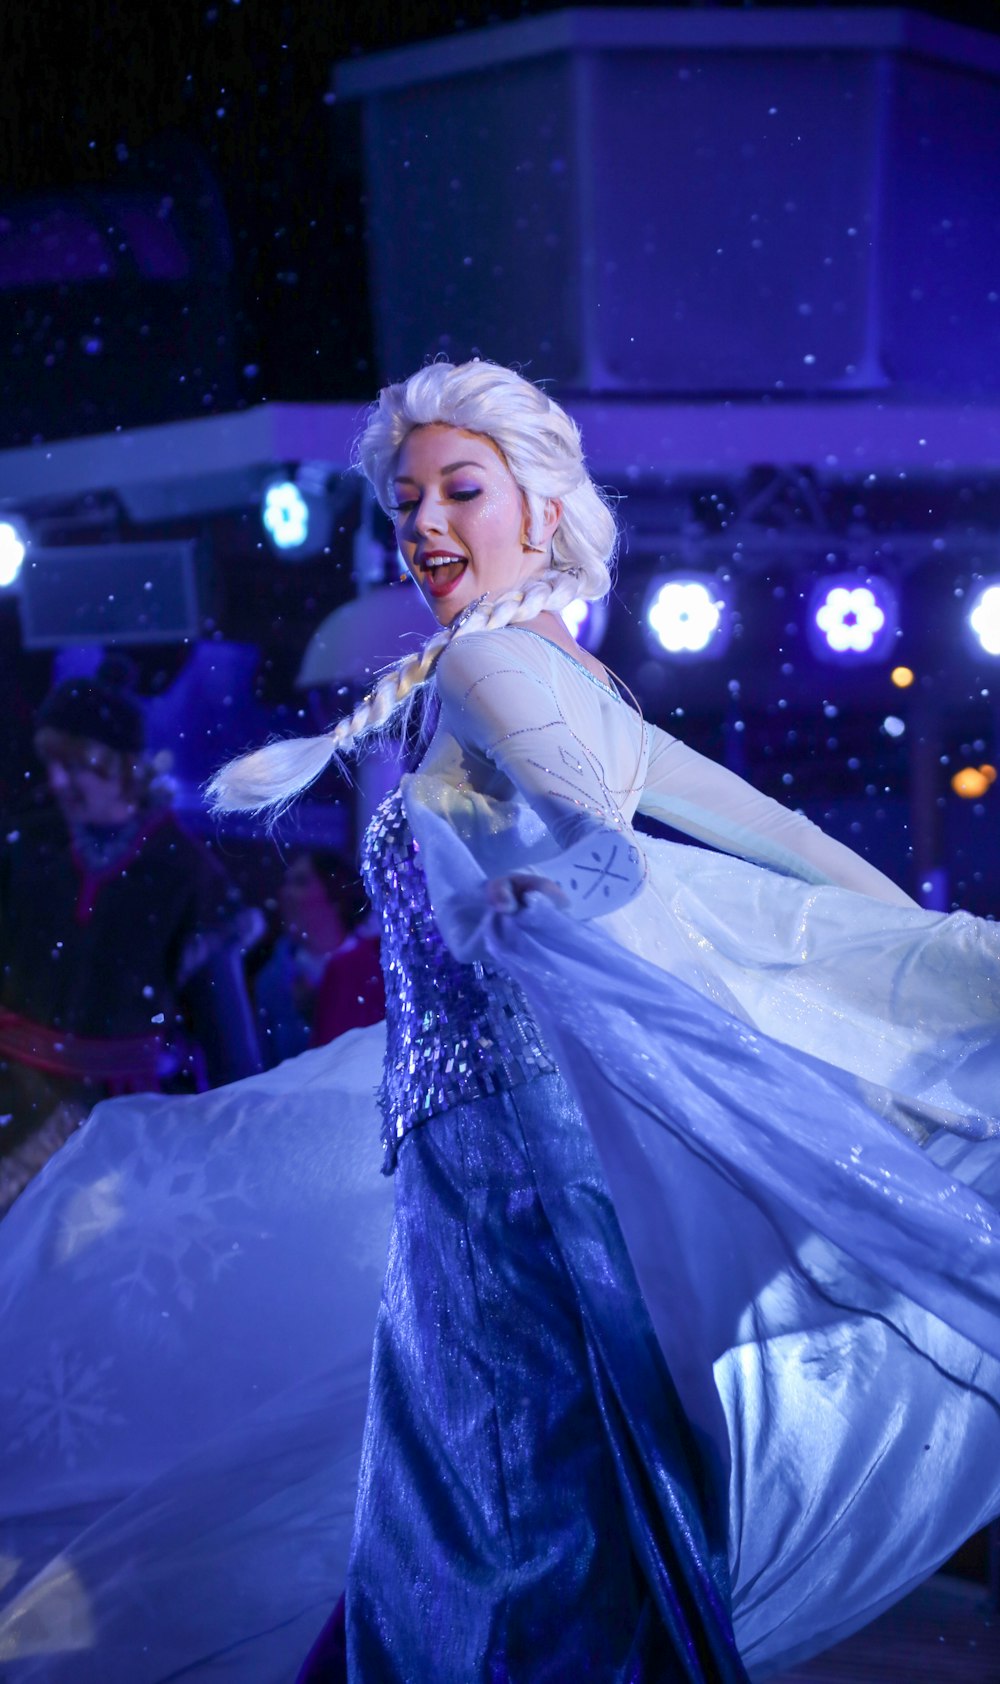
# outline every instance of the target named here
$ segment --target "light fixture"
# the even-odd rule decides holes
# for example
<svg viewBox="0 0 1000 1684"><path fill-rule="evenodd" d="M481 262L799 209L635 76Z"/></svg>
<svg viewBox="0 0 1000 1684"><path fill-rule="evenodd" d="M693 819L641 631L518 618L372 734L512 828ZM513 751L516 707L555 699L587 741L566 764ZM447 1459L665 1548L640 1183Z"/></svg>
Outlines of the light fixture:
<svg viewBox="0 0 1000 1684"><path fill-rule="evenodd" d="M911 668L904 666L898 666L893 668L890 674L891 683L898 688L903 689L911 687L915 681L915 674Z"/></svg>
<svg viewBox="0 0 1000 1684"><path fill-rule="evenodd" d="M956 771L950 780L952 790L963 799L980 799L997 779L997 769L992 764L984 764L980 766L965 766Z"/></svg>
<svg viewBox="0 0 1000 1684"><path fill-rule="evenodd" d="M561 618L575 640L590 652L595 652L602 642L606 630L608 614L606 602L590 602L578 597L561 611Z"/></svg>
<svg viewBox="0 0 1000 1684"><path fill-rule="evenodd" d="M646 599L645 620L650 640L657 651L681 659L714 658L722 654L729 642L732 609L729 596L716 576L698 573L661 575L653 581Z"/></svg>
<svg viewBox="0 0 1000 1684"><path fill-rule="evenodd" d="M264 490L261 519L266 532L275 549L283 552L302 548L309 536L310 515L308 504L293 480L279 480L268 485Z"/></svg>
<svg viewBox="0 0 1000 1684"><path fill-rule="evenodd" d="M884 578L854 573L823 578L814 588L809 604L808 631L810 645L816 657L824 661L861 663L882 661L890 654L898 626L898 600L894 587Z"/></svg>
<svg viewBox="0 0 1000 1684"><path fill-rule="evenodd" d="M329 487L331 469L329 463L309 462L300 465L294 476L286 473L274 476L265 483L261 495L261 521L267 541L275 554L285 561L307 560L321 553L330 542L333 519L333 508Z"/></svg>
<svg viewBox="0 0 1000 1684"><path fill-rule="evenodd" d="M969 625L983 651L992 656L1000 655L1000 583L994 582L985 586L979 593L969 614Z"/></svg>
<svg viewBox="0 0 1000 1684"><path fill-rule="evenodd" d="M28 543L28 535L19 520L9 516L3 516L0 520L0 590L9 589L15 585L21 572Z"/></svg>

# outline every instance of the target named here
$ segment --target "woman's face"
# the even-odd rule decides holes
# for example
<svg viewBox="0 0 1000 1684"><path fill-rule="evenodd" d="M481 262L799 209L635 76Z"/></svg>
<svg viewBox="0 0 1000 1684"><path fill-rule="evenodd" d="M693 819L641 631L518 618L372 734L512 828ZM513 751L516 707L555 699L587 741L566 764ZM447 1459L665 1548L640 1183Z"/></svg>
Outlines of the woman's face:
<svg viewBox="0 0 1000 1684"><path fill-rule="evenodd" d="M308 854L301 854L290 863L283 877L278 896L283 928L293 939L302 937L317 929L322 922L329 919L331 910L323 880L316 871Z"/></svg>
<svg viewBox="0 0 1000 1684"><path fill-rule="evenodd" d="M536 551L525 550L529 514L523 496L498 449L485 435L433 423L410 431L400 450L393 485L393 515L398 546L405 563L440 624L448 625L466 606L485 593L498 593L538 573L543 557ZM546 526L536 541L546 545L559 519L559 504L546 504Z"/></svg>

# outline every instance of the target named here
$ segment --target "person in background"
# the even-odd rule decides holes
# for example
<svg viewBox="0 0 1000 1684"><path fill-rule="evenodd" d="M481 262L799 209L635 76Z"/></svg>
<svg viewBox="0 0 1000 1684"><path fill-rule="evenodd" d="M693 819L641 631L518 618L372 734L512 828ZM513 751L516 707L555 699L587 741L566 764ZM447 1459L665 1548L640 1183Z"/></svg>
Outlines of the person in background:
<svg viewBox="0 0 1000 1684"><path fill-rule="evenodd" d="M323 1045L349 1029L376 1023L384 1014L385 1003L377 940L363 926L368 910L361 881L348 862L332 850L315 849L298 853L288 866L279 895L282 931L270 958L257 975L254 991L261 1044L266 1064L271 1067L311 1046Z"/></svg>
<svg viewBox="0 0 1000 1684"><path fill-rule="evenodd" d="M176 1049L188 1030L198 1045L197 1085L218 1086L260 1069L259 1052L241 965L244 915L230 883L207 849L179 826L145 747L144 717L139 703L128 691L128 663L109 660L94 678L69 679L51 691L38 715L35 745L46 770L49 800L0 843L0 1215L104 1096L158 1090L183 1062Z"/></svg>

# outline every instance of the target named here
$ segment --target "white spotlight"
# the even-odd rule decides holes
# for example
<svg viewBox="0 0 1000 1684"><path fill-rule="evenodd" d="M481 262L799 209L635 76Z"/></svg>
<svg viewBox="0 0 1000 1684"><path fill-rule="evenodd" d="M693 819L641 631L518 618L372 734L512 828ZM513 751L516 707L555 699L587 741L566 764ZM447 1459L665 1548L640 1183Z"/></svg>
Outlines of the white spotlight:
<svg viewBox="0 0 1000 1684"><path fill-rule="evenodd" d="M984 588L980 593L969 615L969 624L984 652L990 655L1000 655L1000 584L994 583Z"/></svg>
<svg viewBox="0 0 1000 1684"><path fill-rule="evenodd" d="M310 518L309 505L294 481L281 480L270 483L264 491L261 517L265 530L276 549L283 552L302 548L309 536Z"/></svg>
<svg viewBox="0 0 1000 1684"><path fill-rule="evenodd" d="M300 463L293 476L287 473L273 476L263 487L260 509L262 524L270 547L279 558L291 562L305 561L317 556L330 544L335 515L356 492L351 477L344 475L337 486L331 486L332 469L329 463L318 461Z"/></svg>
<svg viewBox="0 0 1000 1684"><path fill-rule="evenodd" d="M716 580L708 576L678 575L654 583L646 605L646 620L656 642L663 651L674 656L697 656L721 653L726 641L726 623L729 605Z"/></svg>
<svg viewBox="0 0 1000 1684"><path fill-rule="evenodd" d="M22 568L27 546L27 538L20 524L8 518L3 518L0 522L0 589L7 589L15 584Z"/></svg>
<svg viewBox="0 0 1000 1684"><path fill-rule="evenodd" d="M881 577L859 575L855 573L829 577L815 585L810 602L808 633L812 651L819 659L827 661L868 662L885 660L892 651L898 624L898 599L891 581Z"/></svg>
<svg viewBox="0 0 1000 1684"><path fill-rule="evenodd" d="M568 604L561 612L561 617L574 639L590 652L596 652L603 639L607 624L607 604L603 602L589 602L579 598Z"/></svg>

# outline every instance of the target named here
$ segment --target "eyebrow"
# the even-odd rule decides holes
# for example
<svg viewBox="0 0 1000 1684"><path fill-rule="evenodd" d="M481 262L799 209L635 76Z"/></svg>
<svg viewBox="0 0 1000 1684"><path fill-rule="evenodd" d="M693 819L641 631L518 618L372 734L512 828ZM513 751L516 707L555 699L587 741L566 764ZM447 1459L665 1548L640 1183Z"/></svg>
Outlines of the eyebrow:
<svg viewBox="0 0 1000 1684"><path fill-rule="evenodd" d="M446 474L463 467L468 466L484 469L484 464L470 460L463 460L444 466L439 472ZM407 483L416 484L417 482L412 476L396 475L392 483Z"/></svg>

